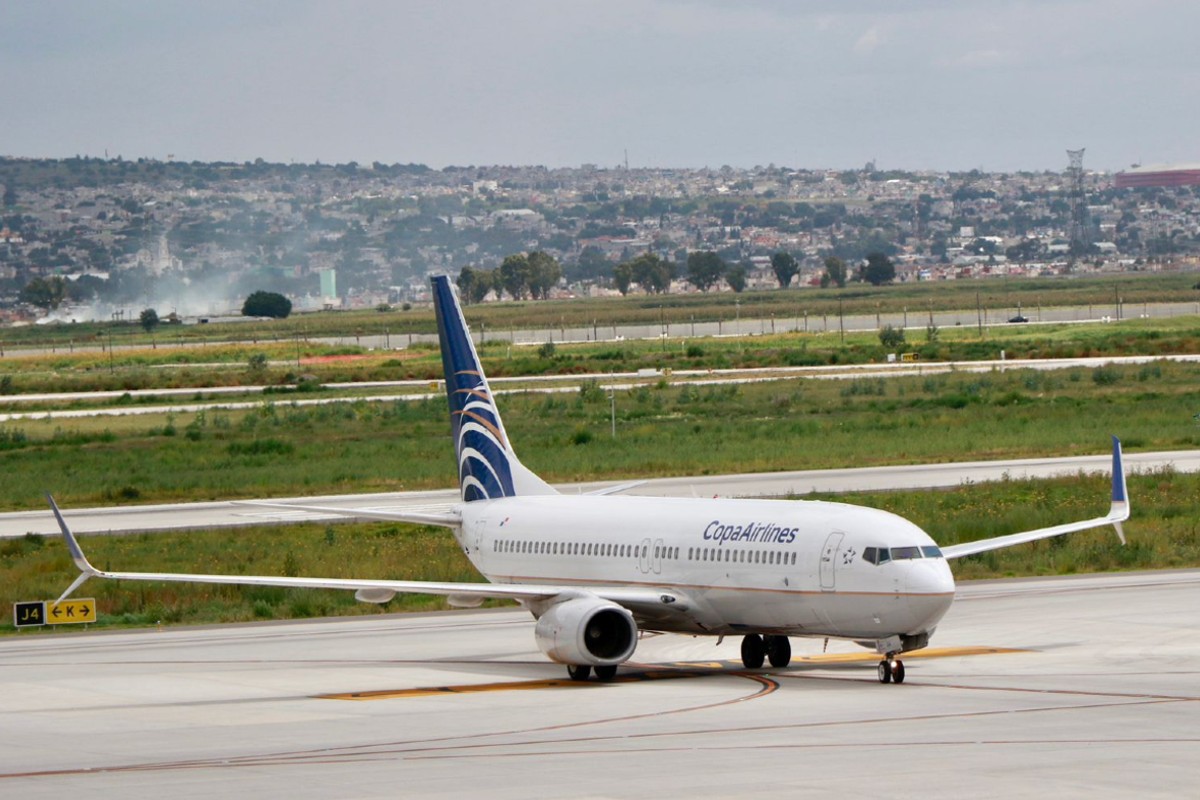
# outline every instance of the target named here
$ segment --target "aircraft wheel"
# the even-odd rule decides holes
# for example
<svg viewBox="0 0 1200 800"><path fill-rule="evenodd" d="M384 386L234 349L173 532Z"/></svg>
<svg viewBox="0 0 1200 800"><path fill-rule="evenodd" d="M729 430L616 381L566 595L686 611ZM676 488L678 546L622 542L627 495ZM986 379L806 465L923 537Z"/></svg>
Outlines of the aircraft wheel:
<svg viewBox="0 0 1200 800"><path fill-rule="evenodd" d="M880 683L885 684L890 683L892 679L892 670L890 664L887 660L884 660L879 663L877 670L878 678Z"/></svg>
<svg viewBox="0 0 1200 800"><path fill-rule="evenodd" d="M764 644L763 637L756 634L745 635L742 641L741 650L741 656L744 666L749 669L757 669L763 666L766 649Z"/></svg>
<svg viewBox="0 0 1200 800"><path fill-rule="evenodd" d="M899 684L903 683L905 678L905 668L902 661L896 659L892 664L891 670L892 674L892 679L894 683Z"/></svg>
<svg viewBox="0 0 1200 800"><path fill-rule="evenodd" d="M594 669L597 680L603 682L608 682L613 680L617 671L617 665L608 665L606 666L596 666Z"/></svg>
<svg viewBox="0 0 1200 800"><path fill-rule="evenodd" d="M766 647L767 653L771 666L777 668L783 668L789 665L791 657L791 651L790 640L785 636L772 636L766 637Z"/></svg>
<svg viewBox="0 0 1200 800"><path fill-rule="evenodd" d="M570 679L574 681L585 681L589 678L591 671L591 665L568 665L567 669Z"/></svg>

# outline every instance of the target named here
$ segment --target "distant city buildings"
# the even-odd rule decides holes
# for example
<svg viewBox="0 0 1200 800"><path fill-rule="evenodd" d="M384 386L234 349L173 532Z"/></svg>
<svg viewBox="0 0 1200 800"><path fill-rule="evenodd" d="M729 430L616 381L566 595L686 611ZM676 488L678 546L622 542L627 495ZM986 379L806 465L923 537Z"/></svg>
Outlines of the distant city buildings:
<svg viewBox="0 0 1200 800"><path fill-rule="evenodd" d="M59 160L0 159L0 306L16 306L18 291L36 277L67 277L73 304L92 304L97 318L157 306L186 315L234 309L254 289L283 292L306 308L333 305L356 307L423 299L427 274L497 268L509 254L543 250L562 264L561 294L594 295L615 292L614 268L647 252L675 266L671 292L692 290L684 279L689 253L714 250L727 263L741 265L749 291L778 285L769 261L780 250L795 257L800 272L790 285L819 285L831 255L854 267L870 252L886 252L896 264L897 280L953 280L1004 275L1175 268L1200 252L1200 165L1138 168L1114 175L1083 171L1078 186L1062 172L1008 173L800 169L781 167L682 169L468 167L434 170L418 165L213 164L78 158ZM1072 223L1085 226L1072 246Z"/></svg>
<svg viewBox="0 0 1200 800"><path fill-rule="evenodd" d="M1114 184L1117 189L1156 187L1174 187L1200 185L1200 164L1173 165L1164 164L1158 165L1137 166L1126 171L1119 172L1115 175Z"/></svg>

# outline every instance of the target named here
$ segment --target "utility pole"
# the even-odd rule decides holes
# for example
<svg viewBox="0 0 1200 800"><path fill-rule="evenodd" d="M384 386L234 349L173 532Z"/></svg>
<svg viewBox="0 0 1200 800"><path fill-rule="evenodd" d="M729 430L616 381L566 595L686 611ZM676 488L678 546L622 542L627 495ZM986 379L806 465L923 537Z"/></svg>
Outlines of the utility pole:
<svg viewBox="0 0 1200 800"><path fill-rule="evenodd" d="M1067 173L1069 192L1070 220L1068 228L1070 248L1069 269L1073 271L1077 258L1086 252L1088 244L1085 240L1087 223L1086 222L1087 210L1083 179L1084 175L1082 164L1085 148L1077 150L1067 150L1069 165Z"/></svg>
<svg viewBox="0 0 1200 800"><path fill-rule="evenodd" d="M615 424L615 387L610 385L609 390L611 421L611 437L615 440L616 431Z"/></svg>

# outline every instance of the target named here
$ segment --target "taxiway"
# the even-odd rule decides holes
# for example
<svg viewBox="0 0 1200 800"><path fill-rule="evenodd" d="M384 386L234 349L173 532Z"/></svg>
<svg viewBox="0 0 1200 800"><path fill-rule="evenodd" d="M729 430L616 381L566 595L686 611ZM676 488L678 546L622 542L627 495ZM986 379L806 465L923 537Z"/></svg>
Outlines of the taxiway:
<svg viewBox="0 0 1200 800"><path fill-rule="evenodd" d="M0 797L208 798L218 796L490 798L835 797L863 798L998 797L1185 797L1196 792L1195 754L1200 746L1200 570L974 583L963 585L927 656L908 655L908 683L886 686L876 683L873 654L846 644L796 640L796 659L787 670L746 671L735 661L738 642L673 636L647 636L613 684L573 683L536 651L527 613L497 610L108 633L25 633L0 642Z"/></svg>

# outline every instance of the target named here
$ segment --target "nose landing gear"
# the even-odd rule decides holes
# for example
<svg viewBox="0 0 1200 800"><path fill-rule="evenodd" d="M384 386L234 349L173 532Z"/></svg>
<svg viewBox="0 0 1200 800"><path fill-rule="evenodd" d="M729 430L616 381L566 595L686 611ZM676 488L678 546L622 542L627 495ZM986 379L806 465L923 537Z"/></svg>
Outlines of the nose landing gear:
<svg viewBox="0 0 1200 800"><path fill-rule="evenodd" d="M877 672L879 682L885 684L893 682L897 684L903 683L905 678L905 669L902 661L890 654L885 660L878 663Z"/></svg>

